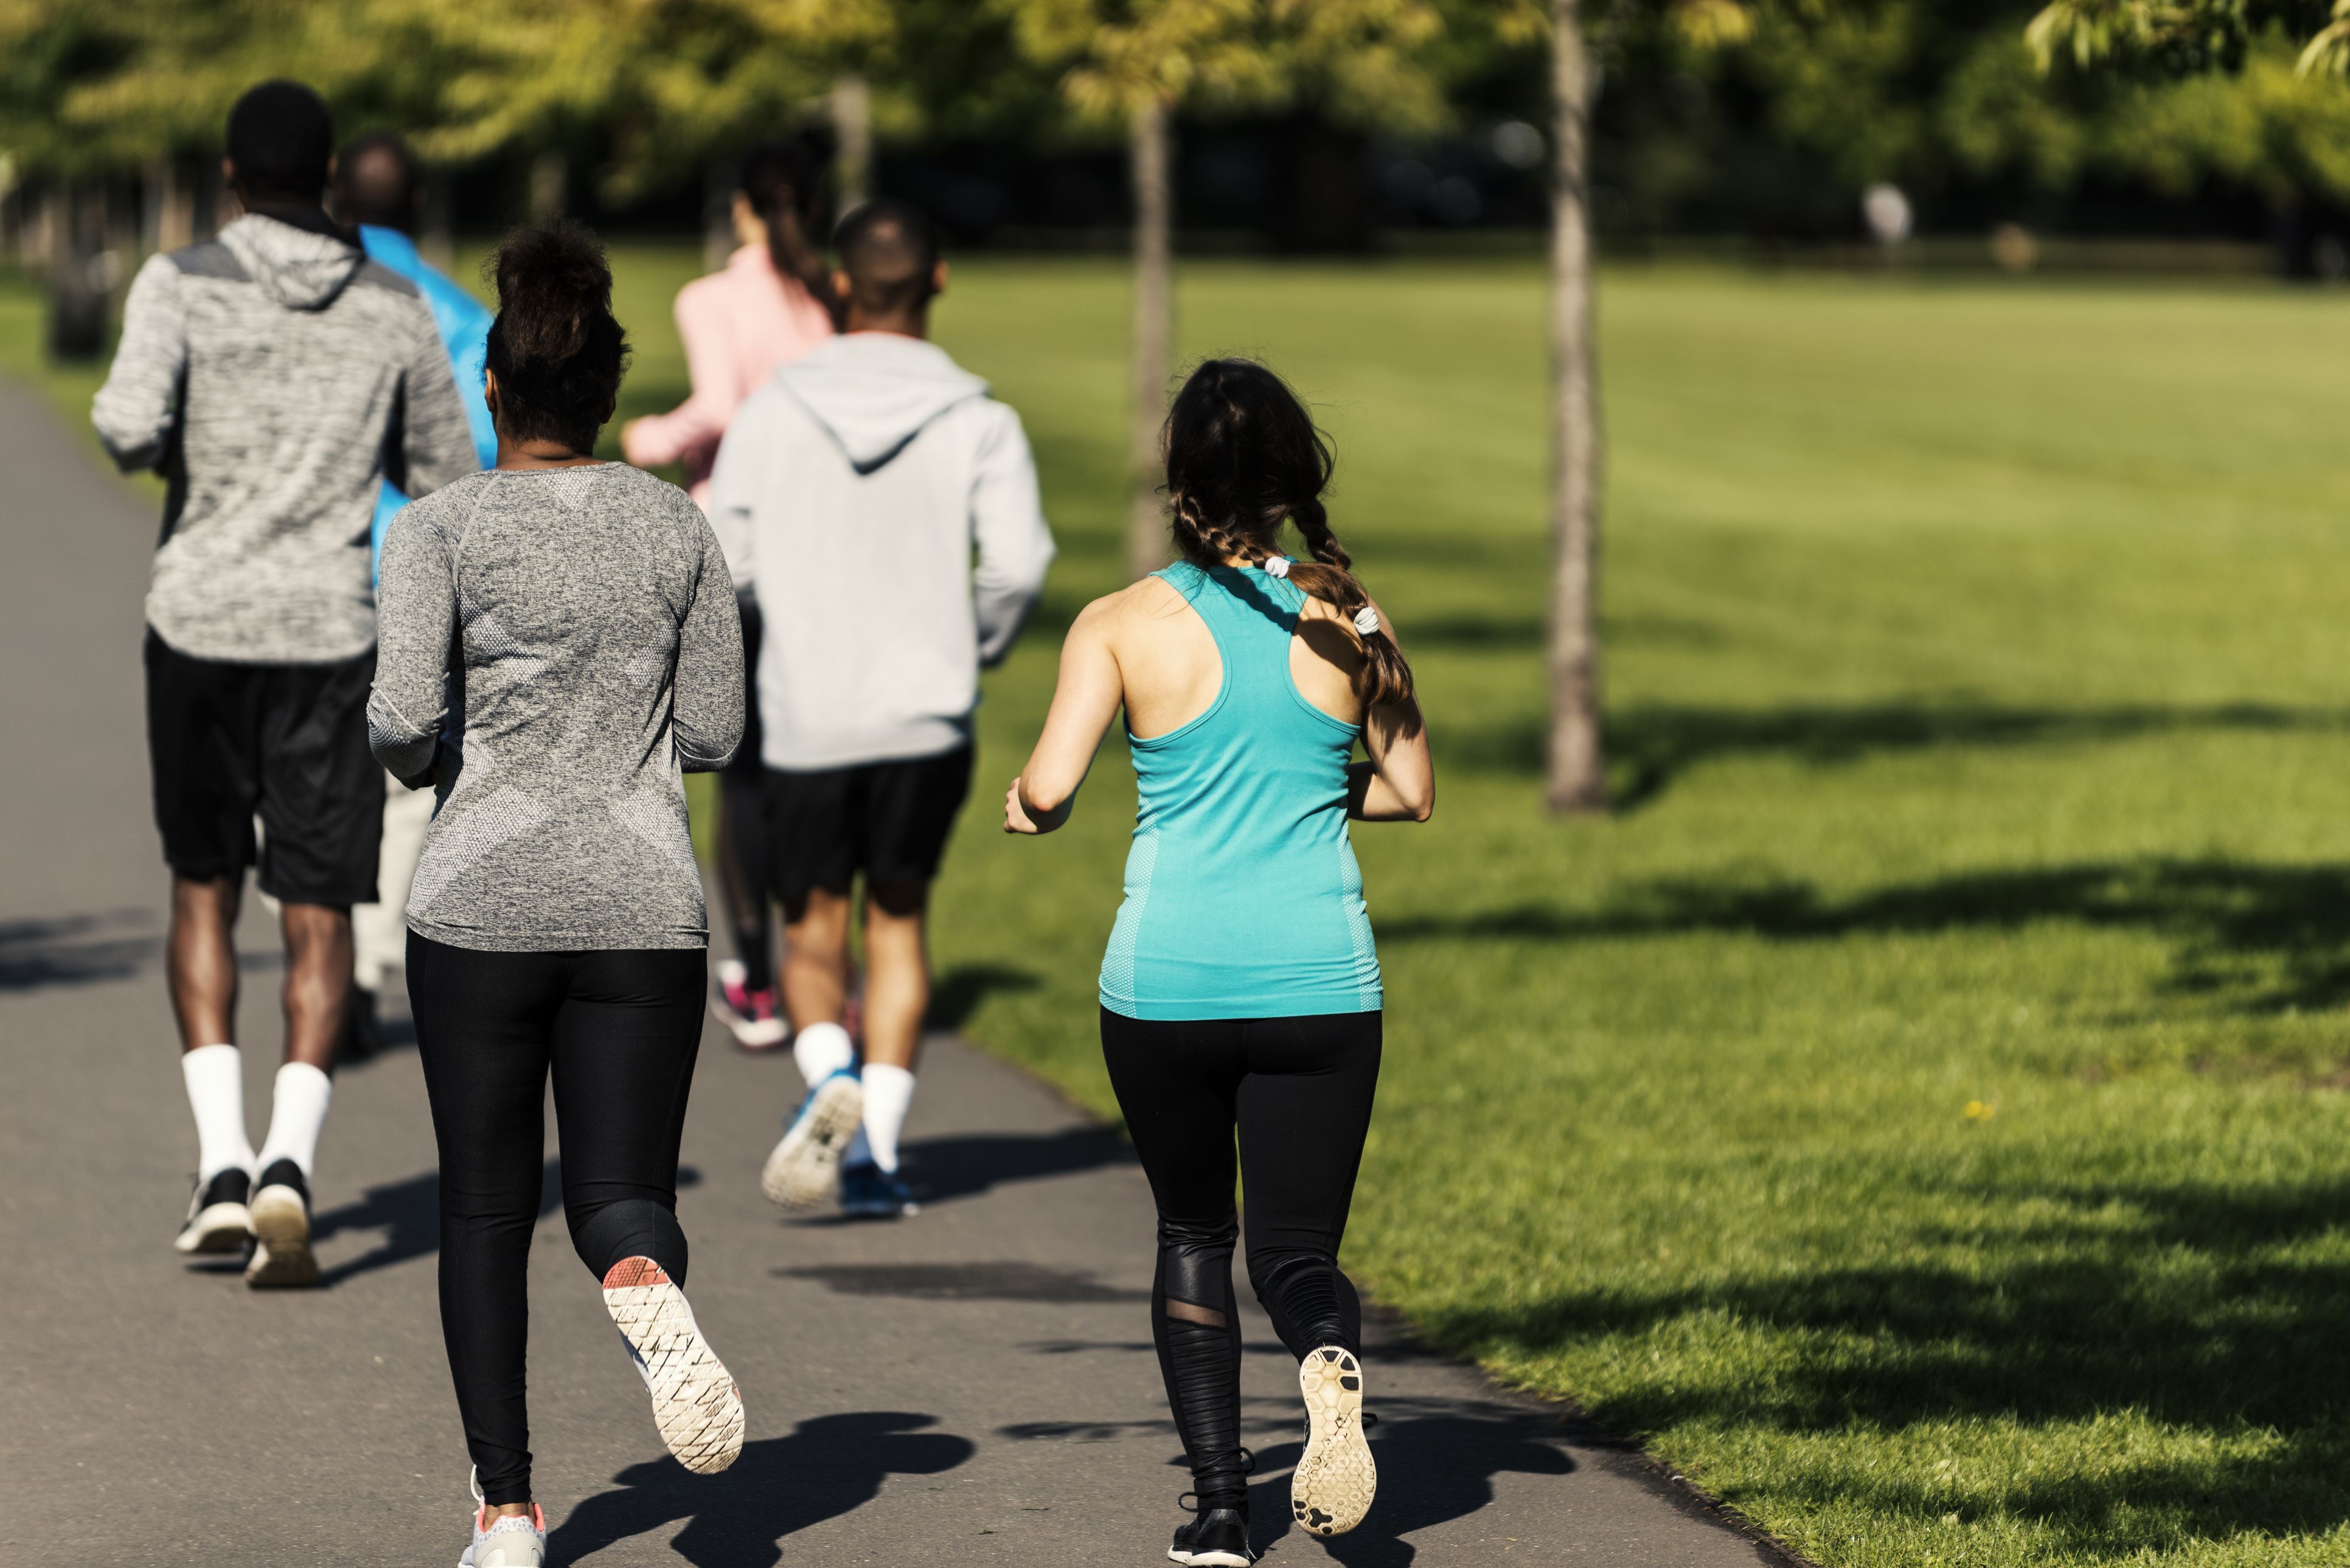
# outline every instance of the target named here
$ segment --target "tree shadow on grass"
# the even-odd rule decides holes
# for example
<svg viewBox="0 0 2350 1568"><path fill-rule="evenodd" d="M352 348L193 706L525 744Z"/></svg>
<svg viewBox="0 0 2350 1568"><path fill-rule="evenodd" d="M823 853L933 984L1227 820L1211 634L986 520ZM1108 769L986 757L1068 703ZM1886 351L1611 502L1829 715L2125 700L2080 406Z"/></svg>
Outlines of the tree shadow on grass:
<svg viewBox="0 0 2350 1568"><path fill-rule="evenodd" d="M992 992L1031 992L1042 984L1041 977L1033 971L1003 965L983 963L958 965L939 976L934 983L925 1023L930 1030L954 1031L961 1028Z"/></svg>
<svg viewBox="0 0 2350 1568"><path fill-rule="evenodd" d="M1711 762L1744 755L1780 755L1819 767L1849 763L1877 754L1949 747L1981 748L2125 741L2150 734L2192 731L2280 732L2350 730L2350 712L2263 704L2130 705L2079 710L2036 709L1918 701L1846 706L1808 706L1760 710L1679 705L1642 705L1609 714L1606 722L1616 810L1628 813L1653 803L1686 773ZM1544 766L1544 735L1538 721L1435 733L1439 763L1473 771L1538 774Z"/></svg>
<svg viewBox="0 0 2350 1568"><path fill-rule="evenodd" d="M1644 1433L1671 1427L1894 1437L1911 1425L1980 1420L2074 1428L2108 1415L2137 1415L2180 1438L2176 1449L2132 1459L2123 1438L2080 1471L2019 1470L1999 1495L1941 1487L1920 1467L1850 1465L1825 1476L1796 1464L1773 1487L1848 1509L1856 1501L1914 1519L1978 1511L1987 1501L2050 1528L2084 1558L2116 1558L2251 1532L2319 1533L2350 1519L2350 1417L2340 1391L2350 1385L2350 1264L2337 1242L2350 1229L2350 1181L2256 1189L2086 1183L1971 1187L1950 1193L1974 1208L2030 1206L2046 1217L2022 1233L2000 1232L2017 1255L1996 1262L1975 1232L1920 1233L1918 1250L1946 1261L1812 1269L1649 1292L1593 1292L1512 1307L1436 1314L1429 1326L1451 1343L1540 1355L1603 1338L1635 1344L1689 1324L1778 1343L1772 1355L1681 1358L1648 1386L1594 1406L1592 1416L1615 1429ZM2232 1452L2204 1449L2209 1439L2249 1439Z"/></svg>
<svg viewBox="0 0 2350 1568"><path fill-rule="evenodd" d="M2324 1009L2350 1002L2350 865L2272 865L2151 857L2029 869L1962 874L1831 900L1804 881L1745 884L1670 879L1642 885L1590 911L1527 905L1461 915L1405 917L1379 922L1378 936L1387 943L1459 938L1507 938L1547 941L1662 937L1708 932L1742 933L1781 942L1827 940L1859 935L1933 934L1974 929L2018 929L2044 921L2156 933L2173 944L2174 968L2165 985L2176 993L2203 996L2231 1011L2253 1013Z"/></svg>
<svg viewBox="0 0 2350 1568"><path fill-rule="evenodd" d="M584 1500L548 1537L550 1562L573 1563L619 1542L685 1520L670 1544L676 1553L697 1568L770 1568L781 1561L784 1539L821 1521L855 1511L874 1499L891 1474L934 1475L956 1468L972 1457L976 1446L962 1436L921 1430L936 1424L935 1416L902 1412L858 1412L823 1416L802 1422L791 1435L746 1443L734 1465L715 1476L694 1476L671 1458L629 1467L614 1478L619 1489Z"/></svg>

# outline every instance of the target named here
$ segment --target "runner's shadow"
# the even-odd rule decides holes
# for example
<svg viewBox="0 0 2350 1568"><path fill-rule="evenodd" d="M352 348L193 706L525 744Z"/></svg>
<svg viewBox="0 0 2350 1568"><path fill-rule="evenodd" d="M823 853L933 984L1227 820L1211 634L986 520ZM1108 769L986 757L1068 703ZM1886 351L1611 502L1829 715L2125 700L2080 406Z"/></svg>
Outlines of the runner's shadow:
<svg viewBox="0 0 2350 1568"><path fill-rule="evenodd" d="M1380 1480L1372 1511L1356 1532L1326 1540L1311 1538L1345 1568L1402 1568L1414 1562L1419 1548L1402 1537L1485 1509L1494 1501L1493 1476L1504 1472L1562 1476L1577 1468L1562 1445L1565 1435L1557 1417L1544 1412L1491 1403L1392 1397L1370 1401L1380 1421L1369 1433ZM1259 1550L1292 1532L1288 1475L1284 1472L1253 1483L1251 1513ZM1294 1440L1258 1450L1258 1469L1265 1473L1293 1468L1303 1445Z"/></svg>
<svg viewBox="0 0 2350 1568"><path fill-rule="evenodd" d="M972 1457L976 1446L961 1436L919 1430L935 1424L935 1416L902 1412L857 1412L819 1417L802 1422L791 1435L747 1443L733 1466L715 1477L694 1477L671 1458L632 1466L614 1478L619 1488L584 1500L549 1536L550 1562L573 1563L617 1542L682 1520L687 1521L669 1543L674 1552L697 1568L771 1568L782 1559L782 1540L828 1519L853 1511L874 1499L891 1474L935 1475L958 1467Z"/></svg>
<svg viewBox="0 0 2350 1568"><path fill-rule="evenodd" d="M327 1240L345 1231L380 1231L384 1238L374 1250L321 1271L319 1287L329 1288L359 1274L390 1267L436 1251L439 1244L438 1212L439 1179L437 1169L366 1189L359 1200L317 1213L311 1225L314 1242ZM560 1160L549 1157L543 1167L538 1217L543 1218L561 1207Z"/></svg>
<svg viewBox="0 0 2350 1568"><path fill-rule="evenodd" d="M152 923L144 910L122 910L104 915L0 922L0 992L27 991L60 985L78 985L125 978L144 969L159 952L161 942L154 936L123 934Z"/></svg>
<svg viewBox="0 0 2350 1568"><path fill-rule="evenodd" d="M998 1184L1071 1174L1132 1161L1132 1150L1117 1131L1105 1126L1070 1127L1053 1134L976 1134L929 1138L907 1144L903 1150L904 1176L918 1199L928 1204L981 1195Z"/></svg>

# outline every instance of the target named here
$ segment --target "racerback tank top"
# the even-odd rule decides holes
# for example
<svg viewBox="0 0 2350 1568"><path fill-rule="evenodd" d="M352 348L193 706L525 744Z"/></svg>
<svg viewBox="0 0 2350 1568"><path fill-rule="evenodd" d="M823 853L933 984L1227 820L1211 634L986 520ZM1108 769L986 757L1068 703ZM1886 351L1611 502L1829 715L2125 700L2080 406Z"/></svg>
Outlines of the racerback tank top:
<svg viewBox="0 0 2350 1568"><path fill-rule="evenodd" d="M1377 1011L1382 1007L1381 976L1347 819L1347 769L1359 729L1315 709L1298 691L1289 672L1290 646L1305 596L1299 587L1255 568L1206 568L1181 562L1156 574L1184 596L1212 634L1222 666L1222 688L1205 712L1162 736L1128 739L1138 785L1137 821L1125 874L1125 897L1103 960L1098 992L1104 1008L1136 1020L1193 1020L1294 1016Z"/></svg>

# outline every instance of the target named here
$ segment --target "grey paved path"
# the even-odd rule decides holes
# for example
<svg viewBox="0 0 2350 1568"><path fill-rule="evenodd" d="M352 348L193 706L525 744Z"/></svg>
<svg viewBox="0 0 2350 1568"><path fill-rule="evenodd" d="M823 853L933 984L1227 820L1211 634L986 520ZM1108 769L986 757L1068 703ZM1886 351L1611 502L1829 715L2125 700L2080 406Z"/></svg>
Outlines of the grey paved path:
<svg viewBox="0 0 2350 1568"><path fill-rule="evenodd" d="M13 1283L0 1365L0 1563L451 1564L463 1542L466 1467L438 1335L432 1145L413 1050L397 1049L340 1075L317 1183L327 1289L268 1296L183 1267L169 1249L193 1153L158 965L164 884L148 811L139 684L140 603L153 520L30 395L0 385L0 724L14 760L0 801L0 1202ZM1031 1564L1159 1563L1183 1479L1158 1384L1144 1303L1152 1262L1147 1190L1117 1142L1021 1075L950 1040L931 1049L910 1131L909 1166L927 1211L900 1226L781 1223L756 1192L755 1173L796 1084L787 1061L741 1055L711 1032L685 1147L696 1312L746 1390L751 1440L731 1472L693 1479L661 1453L639 1387L549 1199L534 1264L533 1401L538 1482L559 1563ZM1295 1381L1263 1319L1248 1318L1247 1436L1261 1456L1257 1537L1277 1564L1754 1564L1762 1552L1659 1486L1641 1464L1385 1332L1367 1352L1383 1490L1365 1528L1327 1546L1285 1532L1286 1466L1296 1455ZM258 1135L277 1040L270 931L249 917L244 1009L252 1124Z"/></svg>

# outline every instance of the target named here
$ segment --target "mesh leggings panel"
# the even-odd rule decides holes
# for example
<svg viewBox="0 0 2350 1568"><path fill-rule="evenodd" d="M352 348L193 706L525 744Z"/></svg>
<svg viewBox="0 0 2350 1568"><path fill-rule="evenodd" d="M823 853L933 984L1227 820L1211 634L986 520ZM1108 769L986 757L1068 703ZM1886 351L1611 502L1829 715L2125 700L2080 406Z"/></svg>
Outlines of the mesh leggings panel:
<svg viewBox="0 0 2350 1568"><path fill-rule="evenodd" d="M1153 1335L1170 1406L1202 1507L1246 1507L1245 1466L1238 1432L1242 1340L1230 1269L1239 1231L1236 1214L1218 1225L1201 1226L1162 1219L1159 1230L1159 1252L1152 1295ZM1170 1300L1222 1314L1221 1325L1210 1325L1170 1315Z"/></svg>

